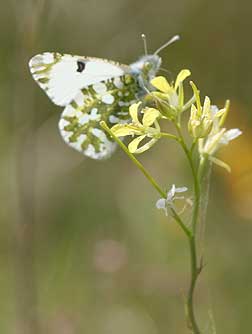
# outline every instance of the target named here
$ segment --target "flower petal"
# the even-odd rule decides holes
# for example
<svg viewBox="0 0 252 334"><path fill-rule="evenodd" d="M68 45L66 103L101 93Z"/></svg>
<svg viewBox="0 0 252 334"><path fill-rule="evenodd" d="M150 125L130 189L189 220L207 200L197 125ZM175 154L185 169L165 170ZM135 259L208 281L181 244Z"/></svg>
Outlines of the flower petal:
<svg viewBox="0 0 252 334"><path fill-rule="evenodd" d="M179 87L180 83L184 81L187 77L191 75L191 72L187 69L183 69L185 70L181 70L178 75L176 79L175 85L174 87L176 91L178 87Z"/></svg>
<svg viewBox="0 0 252 334"><path fill-rule="evenodd" d="M163 209L165 212L166 217L168 214L168 213L166 205L166 200L163 198L159 199L156 203L156 208L159 209Z"/></svg>
<svg viewBox="0 0 252 334"><path fill-rule="evenodd" d="M211 110L212 117L215 117L219 111L219 108L215 105L211 105L210 108L210 112Z"/></svg>
<svg viewBox="0 0 252 334"><path fill-rule="evenodd" d="M157 210L158 209L165 209L166 207L166 202L165 198L163 198L159 199L156 203Z"/></svg>
<svg viewBox="0 0 252 334"><path fill-rule="evenodd" d="M133 122L138 124L139 122L138 118L138 114L139 106L143 103L139 102L137 103L132 104L129 108L129 112L131 117L133 121Z"/></svg>
<svg viewBox="0 0 252 334"><path fill-rule="evenodd" d="M224 125L222 124L224 124L230 109L230 100L226 100L226 102L224 108L224 112L219 122L219 125L220 127Z"/></svg>
<svg viewBox="0 0 252 334"><path fill-rule="evenodd" d="M191 112L190 119L192 120L196 120L197 118L197 113L198 111L195 105L193 103L191 107Z"/></svg>
<svg viewBox="0 0 252 334"><path fill-rule="evenodd" d="M115 124L111 129L111 130L115 136L120 137L131 135L140 135L143 133L141 128L136 126L133 124Z"/></svg>
<svg viewBox="0 0 252 334"><path fill-rule="evenodd" d="M181 109L182 107L183 109L184 103L184 90L183 85L179 85L178 99L178 103Z"/></svg>
<svg viewBox="0 0 252 334"><path fill-rule="evenodd" d="M209 156L209 160L216 164L217 165L223 168L230 173L231 171L231 170L230 166L221 160L216 158L217 157Z"/></svg>
<svg viewBox="0 0 252 334"><path fill-rule="evenodd" d="M185 192L189 189L186 187L178 187L180 188L176 188L176 192L178 193L183 192Z"/></svg>
<svg viewBox="0 0 252 334"><path fill-rule="evenodd" d="M135 154L139 154L144 152L152 147L158 140L157 138L153 138L150 140L145 144L139 148L135 151Z"/></svg>
<svg viewBox="0 0 252 334"><path fill-rule="evenodd" d="M223 136L220 141L220 143L224 144L228 144L229 142L230 141L236 138L242 134L242 131L240 129L236 128L232 129L231 129L225 132Z"/></svg>
<svg viewBox="0 0 252 334"><path fill-rule="evenodd" d="M225 128L222 128L215 134L211 136L212 135L210 135L205 143L205 144L202 151L203 152L209 155L211 155L215 153L215 152L219 147L220 140L221 140L226 130Z"/></svg>
<svg viewBox="0 0 252 334"><path fill-rule="evenodd" d="M172 88L168 82L165 77L161 76L158 76L151 80L151 84L156 88L162 92L164 93L168 93Z"/></svg>
<svg viewBox="0 0 252 334"><path fill-rule="evenodd" d="M132 131L127 124L118 124L114 125L111 129L111 130L116 137L120 137L130 135L132 134Z"/></svg>
<svg viewBox="0 0 252 334"><path fill-rule="evenodd" d="M190 80L190 84L192 88L194 94L196 105L197 105L198 115L201 115L202 114L202 110L200 98L200 93L197 87L192 80L191 82Z"/></svg>
<svg viewBox="0 0 252 334"><path fill-rule="evenodd" d="M174 183L169 191L168 190L167 197L167 201L172 201L173 198L175 194L176 190L175 184Z"/></svg>
<svg viewBox="0 0 252 334"><path fill-rule="evenodd" d="M145 135L141 135L143 136L140 136L132 140L130 144L129 143L128 148L131 153L135 153L136 149L137 151L138 146L142 140L147 136Z"/></svg>
<svg viewBox="0 0 252 334"><path fill-rule="evenodd" d="M226 110L227 109L223 108L219 110L218 109L214 116L216 118L222 117L223 115L226 111Z"/></svg>
<svg viewBox="0 0 252 334"><path fill-rule="evenodd" d="M145 110L144 108L144 113L142 122L144 127L148 127L152 125L154 125L153 124L157 118L158 117L160 116L160 112L157 109L153 108L146 108Z"/></svg>
<svg viewBox="0 0 252 334"><path fill-rule="evenodd" d="M203 115L211 116L210 115L210 108L211 104L210 99L208 96L206 96L204 101L203 108Z"/></svg>

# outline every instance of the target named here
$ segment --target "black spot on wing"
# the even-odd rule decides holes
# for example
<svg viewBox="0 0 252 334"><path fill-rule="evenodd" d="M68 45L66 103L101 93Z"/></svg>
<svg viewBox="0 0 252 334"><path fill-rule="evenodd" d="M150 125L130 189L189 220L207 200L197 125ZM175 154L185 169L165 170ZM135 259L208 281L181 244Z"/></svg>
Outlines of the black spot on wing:
<svg viewBox="0 0 252 334"><path fill-rule="evenodd" d="M86 65L84 61L78 60L77 63L77 72L81 72L80 73L84 71Z"/></svg>

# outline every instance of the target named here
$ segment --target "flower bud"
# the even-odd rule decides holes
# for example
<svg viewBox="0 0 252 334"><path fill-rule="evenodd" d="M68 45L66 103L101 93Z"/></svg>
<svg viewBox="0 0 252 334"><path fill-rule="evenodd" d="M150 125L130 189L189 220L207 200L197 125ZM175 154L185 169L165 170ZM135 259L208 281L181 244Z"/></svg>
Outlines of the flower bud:
<svg viewBox="0 0 252 334"><path fill-rule="evenodd" d="M211 131L213 124L213 122L210 115L210 108L203 108L203 110L199 110L194 106L196 105L192 105L190 118L188 124L188 130L190 134L193 138L205 138Z"/></svg>

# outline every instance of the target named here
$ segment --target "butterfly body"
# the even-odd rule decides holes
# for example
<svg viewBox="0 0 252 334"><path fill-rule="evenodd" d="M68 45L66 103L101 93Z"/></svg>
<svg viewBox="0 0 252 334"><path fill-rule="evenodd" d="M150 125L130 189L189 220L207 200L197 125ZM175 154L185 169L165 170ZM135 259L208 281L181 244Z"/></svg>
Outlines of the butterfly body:
<svg viewBox="0 0 252 334"><path fill-rule="evenodd" d="M82 57L56 53L51 53L47 52L42 54L35 56L29 62L30 70L35 80L55 104L65 107L59 122L59 130L65 142L73 148L94 159L103 159L109 157L115 149L115 145L99 126L100 121L104 120L109 126L119 123L126 122L130 120L128 109L130 105L143 96L151 89L150 80L154 77L160 66L161 62L161 58L156 55L146 55L130 65L122 65L118 63L97 58Z"/></svg>
<svg viewBox="0 0 252 334"><path fill-rule="evenodd" d="M146 94L146 89L151 90L150 82L155 76L159 69L161 65L161 58L157 55L145 55L135 62L130 65L131 73L132 75L136 76L140 87L141 87L145 94Z"/></svg>

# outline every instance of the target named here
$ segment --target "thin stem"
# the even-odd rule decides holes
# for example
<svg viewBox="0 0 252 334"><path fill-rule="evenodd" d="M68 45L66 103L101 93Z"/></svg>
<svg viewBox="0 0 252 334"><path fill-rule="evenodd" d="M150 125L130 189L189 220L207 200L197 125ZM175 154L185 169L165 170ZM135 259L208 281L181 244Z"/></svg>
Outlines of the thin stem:
<svg viewBox="0 0 252 334"><path fill-rule="evenodd" d="M199 140L195 139L192 144L190 149L190 153L192 157L195 148L198 142L198 141Z"/></svg>
<svg viewBox="0 0 252 334"><path fill-rule="evenodd" d="M157 183L144 167L128 149L120 139L115 136L104 121L103 121L101 122L100 123L101 127L112 137L128 156L132 161L145 176L152 185L159 193L162 197L162 198L166 198L166 194ZM183 222L179 216L174 208L171 208L172 215L175 220L179 225L186 235L189 237L191 236L191 232Z"/></svg>
<svg viewBox="0 0 252 334"><path fill-rule="evenodd" d="M133 162L141 171L145 176L148 180L159 193L163 198L166 198L166 194L157 183L154 179L147 171L144 167L128 149L124 143L118 138L112 132L104 121L100 122L101 127L112 137L123 150Z"/></svg>
<svg viewBox="0 0 252 334"><path fill-rule="evenodd" d="M193 161L191 152L187 147L185 142L179 125L175 125L179 135L179 142L181 146L185 153L189 163L192 173L194 185L194 203L192 219L192 226L193 234L195 234L198 217L200 201L200 185L196 169L195 169Z"/></svg>
<svg viewBox="0 0 252 334"><path fill-rule="evenodd" d="M182 113L183 112L190 108L191 106L195 101L196 100L194 94L193 96L190 100L185 103L182 109Z"/></svg>
<svg viewBox="0 0 252 334"><path fill-rule="evenodd" d="M206 166L208 161L207 157L202 157L200 160L198 171L198 178L201 183L203 177L205 173Z"/></svg>
<svg viewBox="0 0 252 334"><path fill-rule="evenodd" d="M181 219L177 213L175 209L171 208L170 211L171 209L172 215L173 217L182 229L189 239L190 237L191 239L192 234L191 232L186 226Z"/></svg>
<svg viewBox="0 0 252 334"><path fill-rule="evenodd" d="M165 133L161 132L159 135L161 136L159 137L163 137L176 140L177 141L179 141L179 139L176 135L168 134L170 133Z"/></svg>
<svg viewBox="0 0 252 334"><path fill-rule="evenodd" d="M209 198L210 182L212 165L211 161L208 161L207 156L200 161L200 163L198 172L198 176L201 186L201 194L202 192L200 203L200 211L199 215L200 223L200 228L198 234L198 247L200 250L201 255L199 256L203 257L204 249L204 241L206 226L206 217Z"/></svg>
<svg viewBox="0 0 252 334"><path fill-rule="evenodd" d="M196 317L195 319L194 302L194 292L196 284L196 282L201 270L201 266L199 269L197 265L197 260L196 245L195 238L196 237L192 236L189 239L190 252L191 264L191 280L187 298L187 308L188 314L189 328L192 329L193 333L196 334L200 334L200 330L197 324Z"/></svg>
<svg viewBox="0 0 252 334"><path fill-rule="evenodd" d="M199 176L193 162L192 155L195 144L193 144L190 150L187 147L185 142L179 125L176 125L177 130L179 135L179 141L185 153L191 168L193 178L194 186L194 204L192 218L192 229L191 234L188 238L190 249L191 273L191 280L189 289L187 297L187 304L188 320L190 329L192 330L194 334L201 334L196 320L194 308L194 294L197 278L201 271L201 265L198 267L197 253L195 236L196 232L196 228L199 214L200 202L200 189ZM202 166L203 170L204 168L203 164Z"/></svg>
<svg viewBox="0 0 252 334"><path fill-rule="evenodd" d="M187 307L189 327L193 332L195 334L201 334L198 326L196 321L194 309L194 292L198 276L202 268L200 264L199 268L198 266L196 244L195 238L196 226L198 218L199 211L200 197L200 185L198 180L198 174L194 166L192 158L192 150L188 149L186 145L179 125L176 125L179 137L166 133L161 133L161 137L166 137L170 139L174 139L180 143L186 155L190 165L192 171L194 183L194 192L195 198L193 214L192 219L192 230L189 229L183 222L178 214L174 208L170 208L172 216L179 225L187 237L189 242L190 249L191 269L191 280L187 298ZM166 194L157 183L144 167L128 149L120 139L115 136L103 120L100 124L103 129L113 138L133 162L141 171L152 185L159 193L163 198L166 198Z"/></svg>

